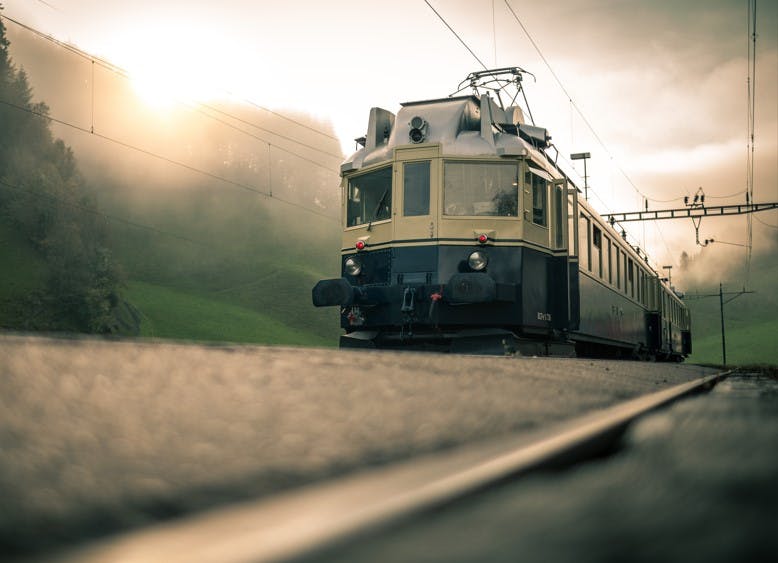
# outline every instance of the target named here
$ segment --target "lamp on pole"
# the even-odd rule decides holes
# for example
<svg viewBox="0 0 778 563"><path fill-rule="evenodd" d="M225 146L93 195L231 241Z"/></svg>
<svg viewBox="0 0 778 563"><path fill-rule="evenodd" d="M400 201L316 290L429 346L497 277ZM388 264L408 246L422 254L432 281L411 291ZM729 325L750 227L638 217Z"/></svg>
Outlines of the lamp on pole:
<svg viewBox="0 0 778 563"><path fill-rule="evenodd" d="M588 182L587 167L586 163L588 158L590 158L590 152L585 152L581 153L574 153L569 156L573 160L584 160L584 168L585 200L589 201L588 200Z"/></svg>
<svg viewBox="0 0 778 563"><path fill-rule="evenodd" d="M663 266L663 270L664 269L668 271L668 284L672 289L671 276L671 271L673 266L671 265L666 265L668 266Z"/></svg>

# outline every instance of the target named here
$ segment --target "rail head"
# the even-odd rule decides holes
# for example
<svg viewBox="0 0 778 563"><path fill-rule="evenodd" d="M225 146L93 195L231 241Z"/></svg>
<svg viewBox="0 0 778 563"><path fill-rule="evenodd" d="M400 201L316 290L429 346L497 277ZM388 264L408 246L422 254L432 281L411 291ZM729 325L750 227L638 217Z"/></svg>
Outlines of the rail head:
<svg viewBox="0 0 778 563"><path fill-rule="evenodd" d="M563 462L569 463L590 457L608 440L619 435L633 420L687 395L709 389L732 372L726 370L622 403L566 422L556 427L528 435L510 437L432 455L309 486L273 497L232 505L164 524L102 540L56 554L46 554L47 561L146 563L155 561L166 562L236 563L283 560L311 553L360 533L447 503L504 480Z"/></svg>

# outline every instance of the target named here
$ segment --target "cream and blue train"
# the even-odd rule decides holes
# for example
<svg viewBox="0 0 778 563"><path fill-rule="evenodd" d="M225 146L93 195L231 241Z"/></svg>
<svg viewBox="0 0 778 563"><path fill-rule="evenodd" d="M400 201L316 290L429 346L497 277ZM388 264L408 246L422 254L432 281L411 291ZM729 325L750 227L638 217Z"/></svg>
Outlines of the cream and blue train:
<svg viewBox="0 0 778 563"><path fill-rule="evenodd" d="M580 197L578 188L558 169L548 152L550 137L545 129L525 123L521 107L504 107L488 94L476 91L470 95L404 103L396 115L379 107L371 109L366 136L356 140L363 146L341 166L343 231L340 278L319 281L312 293L314 306L339 306L341 313L341 347L425 348L467 352L614 356L681 360L691 352L690 317L684 304L635 249ZM508 72L520 78L519 69L500 69L491 73Z"/></svg>

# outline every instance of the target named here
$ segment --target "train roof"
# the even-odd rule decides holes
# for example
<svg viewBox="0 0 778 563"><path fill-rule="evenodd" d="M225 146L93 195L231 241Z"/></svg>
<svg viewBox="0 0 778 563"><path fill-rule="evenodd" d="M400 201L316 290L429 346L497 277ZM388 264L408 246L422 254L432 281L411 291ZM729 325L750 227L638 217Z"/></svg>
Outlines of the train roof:
<svg viewBox="0 0 778 563"><path fill-rule="evenodd" d="M488 94L451 97L402 103L401 108L396 115L385 109L374 107L370 111L366 135L356 140L363 147L348 158L341 167L341 173L345 173L390 160L395 147L426 143L440 144L444 155L469 157L480 156L536 156L535 160L542 162L547 160L542 151L549 146L551 137L546 129L525 123L521 107L513 106L503 109ZM561 178L561 173L553 167L548 171Z"/></svg>

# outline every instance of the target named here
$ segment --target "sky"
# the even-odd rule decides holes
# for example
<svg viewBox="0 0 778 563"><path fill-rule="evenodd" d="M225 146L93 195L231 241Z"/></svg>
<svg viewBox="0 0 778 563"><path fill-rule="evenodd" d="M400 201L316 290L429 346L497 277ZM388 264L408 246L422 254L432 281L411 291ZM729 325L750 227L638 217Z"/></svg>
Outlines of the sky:
<svg viewBox="0 0 778 563"><path fill-rule="evenodd" d="M369 109L375 105L397 112L400 102L448 96L469 72L483 68L462 42L488 67L519 66L535 75L525 79L526 92L536 123L550 130L563 167L582 185L582 164L566 161L570 153L587 151L591 203L602 213L649 208L683 207L682 198L702 188L710 206L744 202L747 170L748 38L747 0L564 0L543 3L520 0L341 0L321 1L193 0L3 0L4 14L129 70L138 94L162 111L176 95L208 100L232 93L280 111L305 112L332 125L345 154L353 150L353 139L365 133ZM755 157L755 200L760 203L778 200L778 3L757 1ZM743 259L747 221L739 219L705 219L699 237L719 240L707 248L697 247L691 220L628 224L628 233L660 264L678 265L682 252L720 265ZM774 261L778 211L754 215L754 253Z"/></svg>

